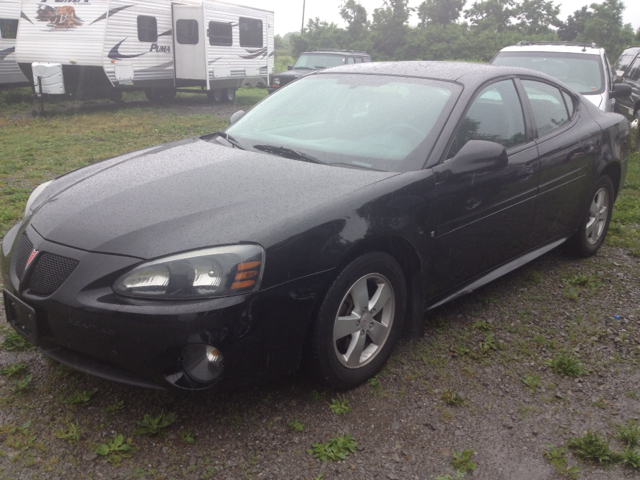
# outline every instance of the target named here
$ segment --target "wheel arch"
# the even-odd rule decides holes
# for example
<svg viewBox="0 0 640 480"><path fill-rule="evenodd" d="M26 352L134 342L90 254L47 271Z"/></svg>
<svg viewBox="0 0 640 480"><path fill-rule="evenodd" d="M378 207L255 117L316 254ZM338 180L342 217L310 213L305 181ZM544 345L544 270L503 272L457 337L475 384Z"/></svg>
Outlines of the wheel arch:
<svg viewBox="0 0 640 480"><path fill-rule="evenodd" d="M621 165L617 162L610 162L599 174L598 178L605 175L610 177L612 181L614 188L614 200L617 199L618 194L622 186L620 185L621 181L622 172Z"/></svg>

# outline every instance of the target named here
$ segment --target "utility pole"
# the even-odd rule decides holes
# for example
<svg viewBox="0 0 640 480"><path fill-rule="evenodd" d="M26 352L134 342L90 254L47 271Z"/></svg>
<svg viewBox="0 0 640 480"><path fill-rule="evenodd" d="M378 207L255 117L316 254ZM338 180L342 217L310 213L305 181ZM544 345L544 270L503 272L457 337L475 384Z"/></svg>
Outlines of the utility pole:
<svg viewBox="0 0 640 480"><path fill-rule="evenodd" d="M303 0L302 20L301 33L301 37L303 34L304 30L304 26L305 12L306 0Z"/></svg>

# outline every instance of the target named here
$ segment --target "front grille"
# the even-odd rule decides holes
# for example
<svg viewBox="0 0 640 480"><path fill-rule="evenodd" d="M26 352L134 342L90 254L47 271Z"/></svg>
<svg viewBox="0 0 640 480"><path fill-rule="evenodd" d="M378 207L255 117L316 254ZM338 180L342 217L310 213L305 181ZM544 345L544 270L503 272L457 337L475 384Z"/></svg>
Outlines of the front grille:
<svg viewBox="0 0 640 480"><path fill-rule="evenodd" d="M14 265L16 274L21 281L23 278L27 263L31 254L33 250L33 244L28 238L26 234L23 234L20 239L16 248L14 256L15 261Z"/></svg>
<svg viewBox="0 0 640 480"><path fill-rule="evenodd" d="M33 273L30 279L29 288L30 293L37 295L44 296L50 295L56 291L68 277L76 267L80 263L76 260L44 252L40 255L34 268Z"/></svg>

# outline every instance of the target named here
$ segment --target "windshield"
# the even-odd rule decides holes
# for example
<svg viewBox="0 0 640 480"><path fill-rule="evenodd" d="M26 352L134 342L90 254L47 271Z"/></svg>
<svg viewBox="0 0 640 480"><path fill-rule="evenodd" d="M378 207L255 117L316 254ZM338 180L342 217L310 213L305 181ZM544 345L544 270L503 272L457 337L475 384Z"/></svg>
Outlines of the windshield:
<svg viewBox="0 0 640 480"><path fill-rule="evenodd" d="M294 66L294 69L315 69L326 68L344 65L348 63L354 63L353 58L340 55L330 54L304 54L299 57Z"/></svg>
<svg viewBox="0 0 640 480"><path fill-rule="evenodd" d="M571 53L547 52L501 52L492 60L491 64L528 68L545 73L565 83L584 95L604 93L604 73L599 55Z"/></svg>
<svg viewBox="0 0 640 480"><path fill-rule="evenodd" d="M390 171L407 171L421 169L435 139L460 91L460 86L448 82L400 77L327 73L305 77L259 103L226 131L246 148L277 154L277 150L289 149L323 163Z"/></svg>

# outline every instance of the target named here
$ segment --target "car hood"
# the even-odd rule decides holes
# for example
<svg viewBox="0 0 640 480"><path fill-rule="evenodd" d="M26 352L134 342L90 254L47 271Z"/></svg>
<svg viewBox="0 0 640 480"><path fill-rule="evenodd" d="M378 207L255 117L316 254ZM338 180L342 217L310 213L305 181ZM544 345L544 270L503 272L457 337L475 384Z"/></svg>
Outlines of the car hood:
<svg viewBox="0 0 640 480"><path fill-rule="evenodd" d="M275 74L272 76L290 80L306 75L320 69L294 69Z"/></svg>
<svg viewBox="0 0 640 480"><path fill-rule="evenodd" d="M126 255L146 259L209 246L242 242L256 242L267 247L312 227L314 212L332 207L340 199L364 187L397 175L393 173L350 169L309 163L229 148L198 139L193 139L111 159L74 172L55 181L42 195L47 198L36 204L31 224L39 234L49 241L89 251Z"/></svg>

